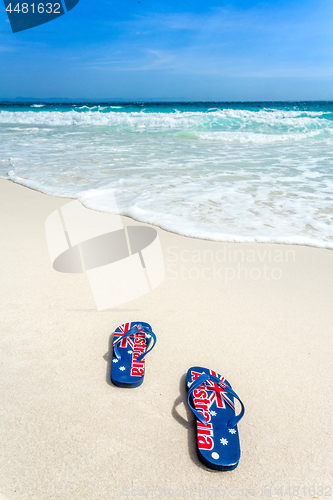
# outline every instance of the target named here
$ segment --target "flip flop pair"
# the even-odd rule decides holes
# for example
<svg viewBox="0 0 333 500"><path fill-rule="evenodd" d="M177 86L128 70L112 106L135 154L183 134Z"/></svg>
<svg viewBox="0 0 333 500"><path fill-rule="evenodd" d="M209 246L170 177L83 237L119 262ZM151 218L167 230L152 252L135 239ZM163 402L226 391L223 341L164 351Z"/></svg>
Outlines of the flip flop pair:
<svg viewBox="0 0 333 500"><path fill-rule="evenodd" d="M188 394L187 401L197 420L197 451L199 459L209 468L223 471L232 470L237 467L241 452L237 425L244 414L244 406L237 394L233 391L229 382L215 371L200 367L193 367L188 370L186 381ZM112 383L119 387L133 388L139 386L143 383L145 371L145 356L152 350L156 343L156 337L150 325L144 322L130 322L119 326L114 332L111 377ZM235 398L241 403L241 412L236 417L235 410Z"/></svg>

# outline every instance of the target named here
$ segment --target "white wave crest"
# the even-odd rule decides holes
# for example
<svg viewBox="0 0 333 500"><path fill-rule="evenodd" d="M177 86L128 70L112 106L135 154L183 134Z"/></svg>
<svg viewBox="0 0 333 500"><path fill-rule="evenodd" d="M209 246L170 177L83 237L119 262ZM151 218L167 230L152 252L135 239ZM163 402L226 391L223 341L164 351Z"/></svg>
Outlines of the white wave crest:
<svg viewBox="0 0 333 500"><path fill-rule="evenodd" d="M18 111L14 112L4 110L0 111L0 124L6 124L48 126L90 126L127 127L138 131L147 130L186 130L190 129L207 130L225 130L249 127L260 124L265 132L265 127L282 128L287 132L289 128L304 129L308 128L325 129L333 129L333 122L324 118L324 112L271 111L265 110L256 111L228 109L204 112L184 112L176 111L171 113L143 112L132 112L110 111L106 112L97 106L93 108L82 106L82 111L73 110L64 112L54 111L41 111L37 113L32 111Z"/></svg>

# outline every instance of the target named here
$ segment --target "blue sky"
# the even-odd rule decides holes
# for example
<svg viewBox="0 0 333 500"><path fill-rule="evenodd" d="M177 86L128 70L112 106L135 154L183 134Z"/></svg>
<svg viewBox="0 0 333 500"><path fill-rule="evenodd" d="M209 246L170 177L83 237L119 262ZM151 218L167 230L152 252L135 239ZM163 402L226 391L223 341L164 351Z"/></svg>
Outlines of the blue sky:
<svg viewBox="0 0 333 500"><path fill-rule="evenodd" d="M0 3L0 98L28 97L39 98L59 97L95 99L121 99L230 100L333 100L333 0L301 1L257 1L176 0L80 0L79 4L65 15L49 23L18 33L12 34L4 5Z"/></svg>

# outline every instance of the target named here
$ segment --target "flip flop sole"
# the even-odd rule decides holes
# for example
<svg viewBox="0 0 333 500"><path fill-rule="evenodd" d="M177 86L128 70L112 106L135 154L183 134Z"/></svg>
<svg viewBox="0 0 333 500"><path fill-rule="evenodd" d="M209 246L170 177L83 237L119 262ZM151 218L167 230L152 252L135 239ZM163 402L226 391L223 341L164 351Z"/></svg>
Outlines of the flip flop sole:
<svg viewBox="0 0 333 500"><path fill-rule="evenodd" d="M208 467L208 468L220 471L229 471L233 470L238 467L239 462L236 463L236 464L229 466L225 466L216 464L206 460L202 454L199 451L198 446L197 448L197 453L198 457L202 463Z"/></svg>
<svg viewBox="0 0 333 500"><path fill-rule="evenodd" d="M143 382L143 377L139 382L135 383L125 383L119 382L112 378L112 375L111 377L111 382L116 386L122 388L132 388L139 387Z"/></svg>
<svg viewBox="0 0 333 500"><path fill-rule="evenodd" d="M220 387L209 379L193 391L190 397L191 403L195 409L201 413L206 420L207 425L202 424L198 419L196 423L197 427L197 451L198 457L203 464L210 468L215 470L226 471L235 469L239 463L240 455L240 445L237 425L230 429L227 424L235 415L235 411L225 401L226 394L222 387ZM200 367L193 367L188 370L186 381L188 389L197 378L204 373L215 376L221 380L230 388L230 384L222 376L211 370ZM227 395L228 398L234 406L234 399L231 395Z"/></svg>

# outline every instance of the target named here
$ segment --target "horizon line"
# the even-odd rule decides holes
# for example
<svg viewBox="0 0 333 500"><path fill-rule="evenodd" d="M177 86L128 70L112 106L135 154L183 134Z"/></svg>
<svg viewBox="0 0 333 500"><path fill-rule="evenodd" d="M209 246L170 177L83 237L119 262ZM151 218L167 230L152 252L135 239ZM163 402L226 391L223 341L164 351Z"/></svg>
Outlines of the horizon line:
<svg viewBox="0 0 333 500"><path fill-rule="evenodd" d="M333 100L329 99L305 99L297 100L293 99L275 100L266 99L260 100L257 99L253 100L246 99L242 100L209 100L177 98L135 98L131 99L121 98L66 98L56 97L40 98L26 97L4 98L0 97L0 103L13 102L21 103L36 102L44 102L48 101L51 104L61 103L65 101L69 103L73 102L82 103L90 103L94 102L103 103L118 103L122 102L123 104L142 103L189 103L268 103L266 102L275 103L299 103L314 102L333 103Z"/></svg>

